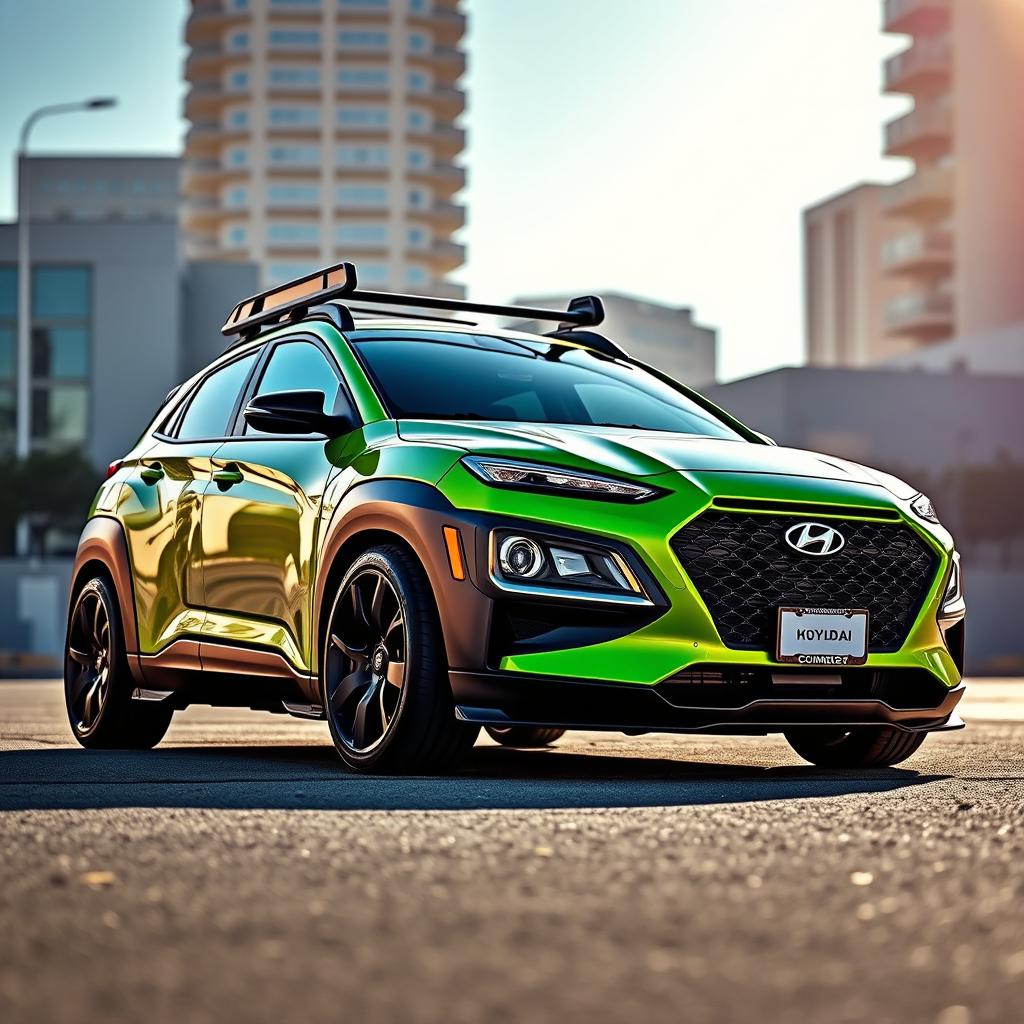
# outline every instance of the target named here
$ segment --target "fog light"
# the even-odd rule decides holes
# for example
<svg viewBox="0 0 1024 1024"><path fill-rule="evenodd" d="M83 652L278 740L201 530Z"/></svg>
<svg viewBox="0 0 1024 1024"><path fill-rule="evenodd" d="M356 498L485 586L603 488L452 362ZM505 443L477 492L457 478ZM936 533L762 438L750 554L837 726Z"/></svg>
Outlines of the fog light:
<svg viewBox="0 0 1024 1024"><path fill-rule="evenodd" d="M539 545L529 538L512 535L502 541L499 551L499 563L504 574L511 577L531 578L537 575L544 565L544 555Z"/></svg>

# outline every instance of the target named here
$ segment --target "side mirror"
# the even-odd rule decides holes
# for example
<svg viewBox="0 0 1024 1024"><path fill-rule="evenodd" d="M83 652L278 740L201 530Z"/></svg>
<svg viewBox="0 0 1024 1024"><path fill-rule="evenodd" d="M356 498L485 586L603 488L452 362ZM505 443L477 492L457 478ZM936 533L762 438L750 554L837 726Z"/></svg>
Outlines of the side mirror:
<svg viewBox="0 0 1024 1024"><path fill-rule="evenodd" d="M354 428L354 418L346 413L325 413L324 408L325 395L315 390L297 390L293 391L270 393L253 397L242 413L247 423L255 429L266 433L279 434L322 434L332 437L346 433Z"/></svg>

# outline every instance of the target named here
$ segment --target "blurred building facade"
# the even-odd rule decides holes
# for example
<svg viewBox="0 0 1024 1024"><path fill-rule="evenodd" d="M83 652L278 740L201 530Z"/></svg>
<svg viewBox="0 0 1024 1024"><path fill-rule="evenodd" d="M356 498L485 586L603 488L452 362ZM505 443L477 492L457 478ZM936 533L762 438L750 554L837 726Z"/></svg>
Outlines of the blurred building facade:
<svg viewBox="0 0 1024 1024"><path fill-rule="evenodd" d="M182 258L178 218L178 157L43 156L24 159L21 173L29 201L31 251L32 445L34 451L79 450L94 466L102 467L132 445L169 389L224 348L217 328L238 298L259 288L253 264L188 262ZM14 446L17 307L17 223L0 224L0 451L10 451Z"/></svg>
<svg viewBox="0 0 1024 1024"><path fill-rule="evenodd" d="M183 227L188 258L250 261L259 265L264 284L279 282L346 257L358 261L361 283L373 287L461 296L463 290L445 279L464 262L464 249L451 238L464 222L464 210L454 199L465 183L465 172L456 162L465 144L464 130L457 123L465 104L459 81L466 64L462 43L466 23L457 0L193 0L186 27L187 56L185 114L190 125L185 142Z"/></svg>
<svg viewBox="0 0 1024 1024"><path fill-rule="evenodd" d="M670 306L619 293L601 291L606 314L604 322L595 329L618 343L635 358L654 365L691 386L702 387L716 380L717 358L717 333L715 329L696 323L691 308ZM567 308L572 294L519 297L512 301L516 304L554 309ZM555 325L529 321L515 324L516 328L542 333L553 329Z"/></svg>
<svg viewBox="0 0 1024 1024"><path fill-rule="evenodd" d="M862 185L843 195L859 197L855 217L864 226L831 232L830 246L820 240L829 202L805 212L805 274L808 362L820 365L866 365L894 357L906 357L955 337L966 339L1024 321L1024 296L1019 269L1024 260L1024 120L1014 114L1009 97L1024 95L1024 5L1017 0L883 0L883 30L908 36L908 46L887 60L884 69L884 91L912 99L912 107L884 127L884 154L913 160L913 173L889 186ZM879 269L884 283L877 287L836 285L836 264L856 269L847 275L870 283ZM850 331L860 342L843 349L835 336ZM872 232L876 237L869 252L863 248Z"/></svg>

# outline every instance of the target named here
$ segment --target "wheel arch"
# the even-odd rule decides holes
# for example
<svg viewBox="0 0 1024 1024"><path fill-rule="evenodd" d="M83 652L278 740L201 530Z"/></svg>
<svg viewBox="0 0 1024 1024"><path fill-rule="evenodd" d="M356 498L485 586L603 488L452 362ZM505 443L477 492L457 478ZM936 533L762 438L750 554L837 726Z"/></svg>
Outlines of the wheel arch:
<svg viewBox="0 0 1024 1024"><path fill-rule="evenodd" d="M68 599L67 615L70 616L74 600L84 583L95 574L104 573L112 583L119 609L126 652L134 675L136 668L134 656L138 654L138 638L131 564L124 529L119 520L106 516L98 516L88 521L81 536L72 570Z"/></svg>
<svg viewBox="0 0 1024 1024"><path fill-rule="evenodd" d="M313 598L314 635L316 644L314 671L319 672L333 592L358 553L380 542L398 545L417 561L427 576L439 621L445 657L450 668L477 659L466 652L467 636L477 641L489 631L490 604L469 580L456 581L451 575L441 527L454 518L451 506L430 484L405 480L375 480L351 489L339 504L323 534ZM479 625L481 615L486 619L486 625ZM466 543L467 553L474 546Z"/></svg>

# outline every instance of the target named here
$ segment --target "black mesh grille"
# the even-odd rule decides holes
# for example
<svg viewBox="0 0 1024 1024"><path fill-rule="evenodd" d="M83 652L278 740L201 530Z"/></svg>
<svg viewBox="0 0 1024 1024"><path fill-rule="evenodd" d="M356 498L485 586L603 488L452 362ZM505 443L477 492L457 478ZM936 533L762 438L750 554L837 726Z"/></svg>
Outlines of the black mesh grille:
<svg viewBox="0 0 1024 1024"><path fill-rule="evenodd" d="M778 606L866 608L870 611L869 651L874 652L896 651L902 645L934 577L938 558L910 528L902 524L839 519L827 520L845 536L845 546L835 554L823 557L801 554L790 548L782 538L787 529L802 519L794 516L750 514L707 510L672 537L672 548L711 612L721 638L728 647L774 651Z"/></svg>

